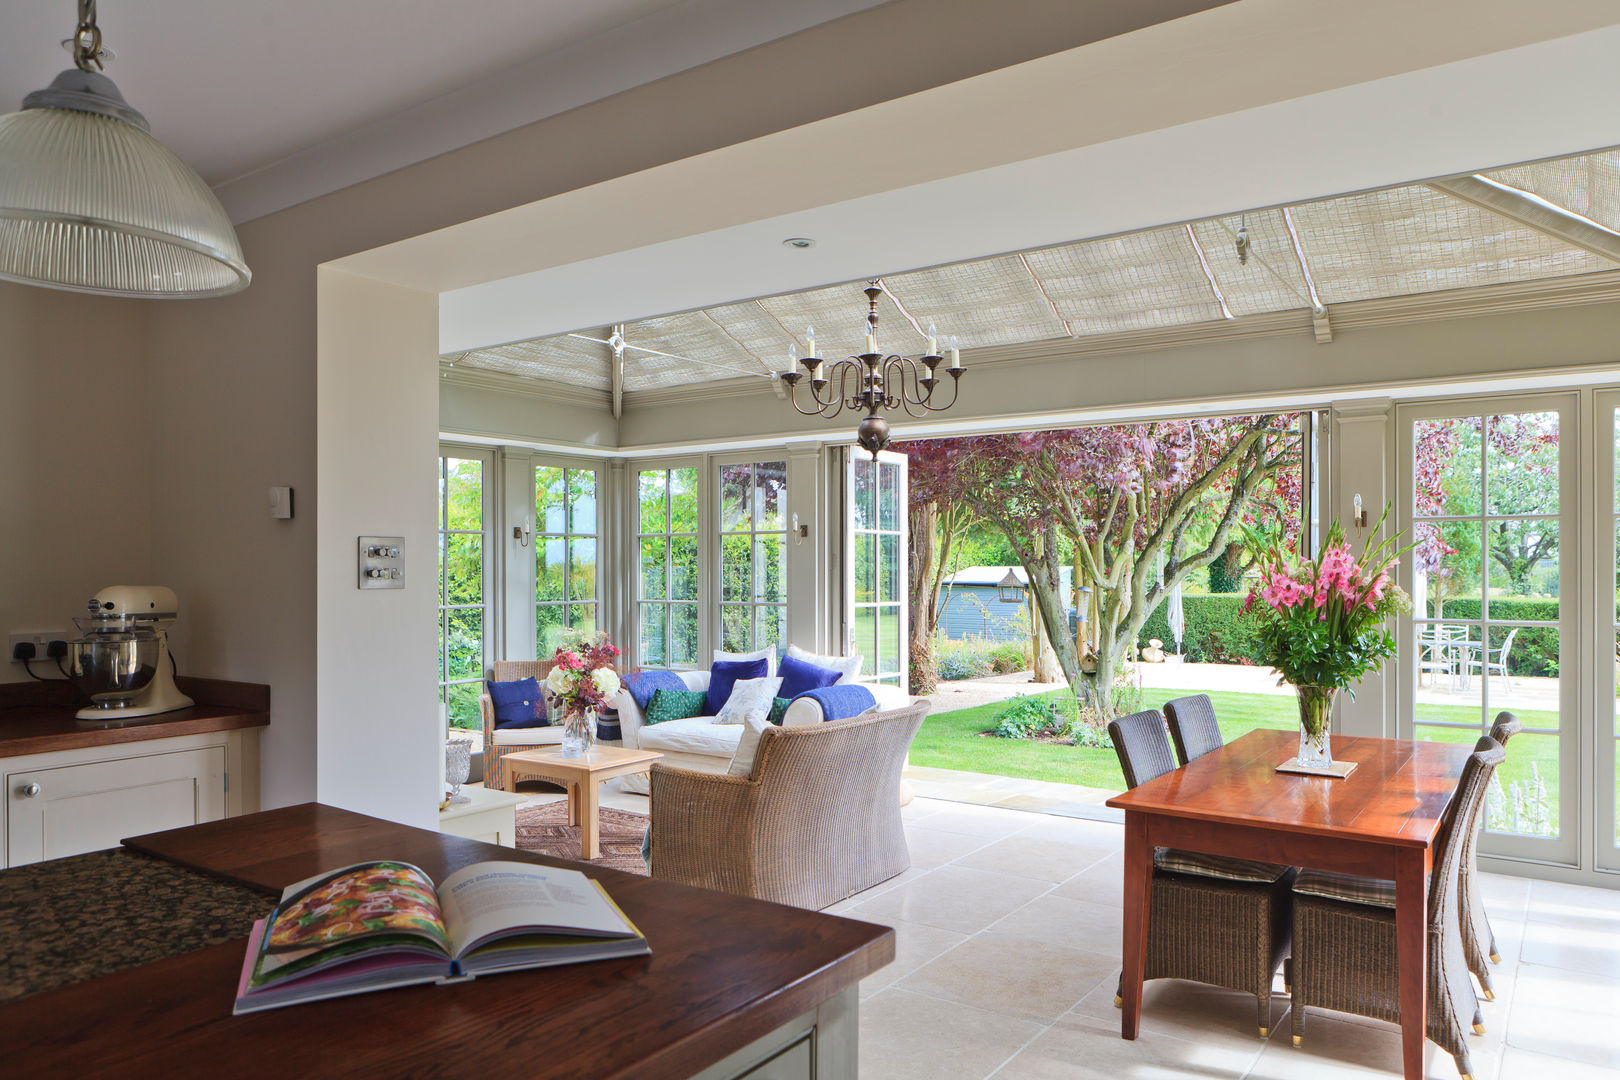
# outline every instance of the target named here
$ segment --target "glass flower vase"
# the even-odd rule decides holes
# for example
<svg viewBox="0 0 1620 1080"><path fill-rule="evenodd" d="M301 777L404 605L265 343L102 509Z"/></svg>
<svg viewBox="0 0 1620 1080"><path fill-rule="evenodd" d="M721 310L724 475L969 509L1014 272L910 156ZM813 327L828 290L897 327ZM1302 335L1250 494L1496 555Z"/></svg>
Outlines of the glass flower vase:
<svg viewBox="0 0 1620 1080"><path fill-rule="evenodd" d="M590 750L595 743L597 722L596 711L590 708L569 709L565 714L563 722L563 735L560 751L562 757L580 757Z"/></svg>
<svg viewBox="0 0 1620 1080"><path fill-rule="evenodd" d="M1337 687L1295 685L1299 713L1300 733L1297 766L1309 769L1328 769L1333 763L1330 738L1333 714L1338 692Z"/></svg>

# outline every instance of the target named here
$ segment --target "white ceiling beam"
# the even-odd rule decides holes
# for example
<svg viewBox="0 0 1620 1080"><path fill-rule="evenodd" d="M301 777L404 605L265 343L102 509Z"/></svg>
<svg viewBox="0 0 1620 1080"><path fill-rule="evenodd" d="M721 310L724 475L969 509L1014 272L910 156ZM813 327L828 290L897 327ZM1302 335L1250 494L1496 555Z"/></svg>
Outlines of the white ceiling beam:
<svg viewBox="0 0 1620 1080"><path fill-rule="evenodd" d="M1430 182L1428 187L1493 213L1602 258L1620 263L1620 233L1530 192L1475 174Z"/></svg>

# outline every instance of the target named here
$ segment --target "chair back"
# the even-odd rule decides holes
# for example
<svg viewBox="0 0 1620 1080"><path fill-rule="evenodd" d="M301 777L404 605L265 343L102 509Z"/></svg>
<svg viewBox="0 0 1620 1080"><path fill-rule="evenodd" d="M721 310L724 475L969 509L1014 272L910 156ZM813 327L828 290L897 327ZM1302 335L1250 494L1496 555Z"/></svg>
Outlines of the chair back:
<svg viewBox="0 0 1620 1080"><path fill-rule="evenodd" d="M1510 738L1521 731L1523 725L1513 712L1504 711L1498 714L1490 732L1490 737L1505 748Z"/></svg>
<svg viewBox="0 0 1620 1080"><path fill-rule="evenodd" d="M1178 698L1165 703L1164 712L1179 763L1183 765L1223 745L1223 738L1218 725L1211 700L1206 693Z"/></svg>
<svg viewBox="0 0 1620 1080"><path fill-rule="evenodd" d="M1163 715L1157 709L1149 709L1110 721L1108 729L1128 788L1134 788L1176 768L1176 763L1166 729Z"/></svg>
<svg viewBox="0 0 1620 1080"><path fill-rule="evenodd" d="M555 665L554 660L530 660L524 661L498 660L493 663L492 672L492 681L501 682L519 680L530 677L543 681Z"/></svg>
<svg viewBox="0 0 1620 1080"><path fill-rule="evenodd" d="M1490 736L1482 736L1464 766L1438 840L1430 885L1429 924L1433 929L1457 914L1461 872L1469 840L1477 829L1484 808L1488 787L1496 769L1505 759L1505 749Z"/></svg>

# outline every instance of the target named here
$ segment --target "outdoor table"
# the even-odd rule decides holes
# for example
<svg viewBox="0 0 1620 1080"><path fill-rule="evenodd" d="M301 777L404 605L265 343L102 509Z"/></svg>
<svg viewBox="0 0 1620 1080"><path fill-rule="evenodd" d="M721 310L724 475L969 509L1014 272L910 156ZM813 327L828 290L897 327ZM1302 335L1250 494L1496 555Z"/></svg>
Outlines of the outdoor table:
<svg viewBox="0 0 1620 1080"><path fill-rule="evenodd" d="M1107 801L1107 805L1125 811L1122 1038L1138 1036L1155 846L1394 880L1396 891L1396 930L1404 1071L1407 1080L1422 1078L1426 1015L1428 889L1436 835L1472 747L1456 744L1345 736L1331 737L1334 761L1355 761L1358 767L1345 779L1276 773L1275 766L1297 755L1298 732L1257 729L1183 766Z"/></svg>

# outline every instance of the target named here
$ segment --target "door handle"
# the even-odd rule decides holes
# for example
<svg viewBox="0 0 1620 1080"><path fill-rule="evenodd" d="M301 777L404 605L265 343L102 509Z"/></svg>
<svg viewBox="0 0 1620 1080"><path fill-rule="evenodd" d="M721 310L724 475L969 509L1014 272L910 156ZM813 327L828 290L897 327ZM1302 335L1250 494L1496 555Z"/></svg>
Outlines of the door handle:
<svg viewBox="0 0 1620 1080"><path fill-rule="evenodd" d="M17 789L19 796L26 798L36 798L41 792L41 786L37 783L31 783L21 786Z"/></svg>

